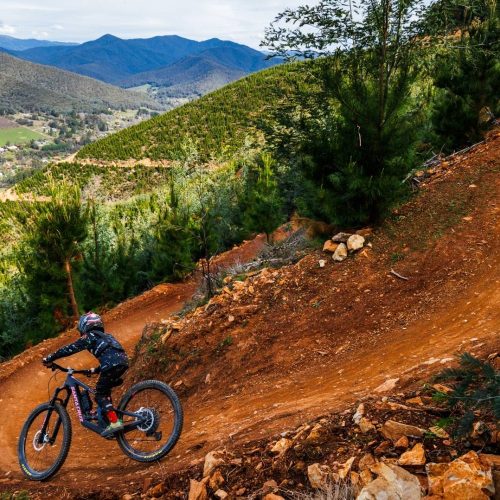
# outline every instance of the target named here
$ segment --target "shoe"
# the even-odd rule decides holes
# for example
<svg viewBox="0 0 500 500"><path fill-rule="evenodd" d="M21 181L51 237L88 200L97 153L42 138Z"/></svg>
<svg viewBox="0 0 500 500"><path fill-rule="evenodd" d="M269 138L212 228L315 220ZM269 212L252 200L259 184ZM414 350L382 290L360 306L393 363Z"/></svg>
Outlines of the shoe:
<svg viewBox="0 0 500 500"><path fill-rule="evenodd" d="M114 423L110 423L106 428L101 434L101 436L105 437L110 436L124 429L124 425L122 421L118 419L118 421Z"/></svg>

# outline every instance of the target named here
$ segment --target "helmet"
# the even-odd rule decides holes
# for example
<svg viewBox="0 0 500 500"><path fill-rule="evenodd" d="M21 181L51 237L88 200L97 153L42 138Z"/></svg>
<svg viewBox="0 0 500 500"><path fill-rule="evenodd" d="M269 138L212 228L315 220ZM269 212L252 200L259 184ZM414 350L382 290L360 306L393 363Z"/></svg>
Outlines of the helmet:
<svg viewBox="0 0 500 500"><path fill-rule="evenodd" d="M98 314L92 312L88 312L80 317L77 328L80 334L82 335L89 332L93 330L99 330L104 332L104 326L103 322L101 318Z"/></svg>

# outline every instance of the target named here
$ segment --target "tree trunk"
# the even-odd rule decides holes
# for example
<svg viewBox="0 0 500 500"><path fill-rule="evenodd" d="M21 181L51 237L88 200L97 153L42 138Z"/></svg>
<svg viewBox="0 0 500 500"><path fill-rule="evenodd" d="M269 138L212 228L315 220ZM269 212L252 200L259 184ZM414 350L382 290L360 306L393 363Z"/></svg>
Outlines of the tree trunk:
<svg viewBox="0 0 500 500"><path fill-rule="evenodd" d="M71 305L72 312L72 316L75 321L78 319L79 313L78 306L76 300L73 283L72 274L71 264L69 259L66 259L64 263L66 273L67 277L67 281L68 293Z"/></svg>

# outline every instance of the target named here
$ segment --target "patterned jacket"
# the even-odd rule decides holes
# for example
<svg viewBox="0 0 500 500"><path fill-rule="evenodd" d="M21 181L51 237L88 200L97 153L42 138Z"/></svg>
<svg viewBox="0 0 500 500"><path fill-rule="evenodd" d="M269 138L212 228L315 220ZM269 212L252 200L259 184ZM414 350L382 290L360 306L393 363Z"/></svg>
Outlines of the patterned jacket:
<svg viewBox="0 0 500 500"><path fill-rule="evenodd" d="M47 357L47 361L54 361L60 358L66 357L82 351L87 350L99 360L100 364L100 372L116 366L128 366L128 357L125 351L119 342L110 334L103 333L97 330L95 330L84 334L75 342L61 348Z"/></svg>

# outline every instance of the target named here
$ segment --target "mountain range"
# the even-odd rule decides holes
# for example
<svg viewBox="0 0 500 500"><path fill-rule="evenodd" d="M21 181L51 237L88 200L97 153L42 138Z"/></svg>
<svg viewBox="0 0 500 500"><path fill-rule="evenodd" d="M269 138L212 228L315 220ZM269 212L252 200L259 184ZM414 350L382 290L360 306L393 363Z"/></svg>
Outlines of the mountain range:
<svg viewBox="0 0 500 500"><path fill-rule="evenodd" d="M148 39L123 39L108 34L90 42L69 46L65 45L39 46L21 50L9 50L10 55L33 62L53 66L97 79L115 85L126 87L148 84L160 87L174 87L176 93L204 93L250 73L275 65L278 61L269 61L263 53L244 45L215 38L199 42L174 35L153 37Z"/></svg>
<svg viewBox="0 0 500 500"><path fill-rule="evenodd" d="M14 112L51 111L65 112L72 111L100 111L109 108L119 108L136 109L143 105L152 108L158 108L157 104L144 94L123 89L77 74L47 66L36 64L13 57L6 53L0 52L0 111Z"/></svg>
<svg viewBox="0 0 500 500"><path fill-rule="evenodd" d="M38 47L61 46L73 46L78 44L67 42L50 41L33 39L20 39L6 35L0 35L0 48L2 48L13 51L20 51Z"/></svg>

